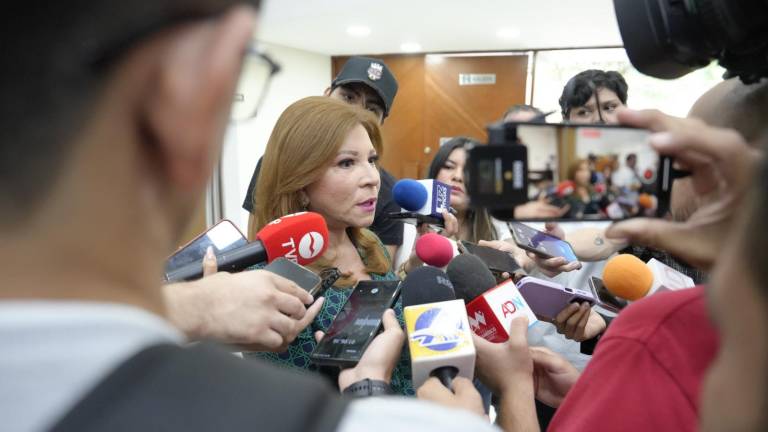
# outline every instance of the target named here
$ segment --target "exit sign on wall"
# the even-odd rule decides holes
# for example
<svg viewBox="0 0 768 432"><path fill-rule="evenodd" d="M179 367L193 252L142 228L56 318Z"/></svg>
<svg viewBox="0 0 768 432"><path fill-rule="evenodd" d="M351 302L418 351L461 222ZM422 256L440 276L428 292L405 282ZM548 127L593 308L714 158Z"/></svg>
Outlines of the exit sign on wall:
<svg viewBox="0 0 768 432"><path fill-rule="evenodd" d="M476 85L494 85L496 82L496 74L459 74L459 86Z"/></svg>

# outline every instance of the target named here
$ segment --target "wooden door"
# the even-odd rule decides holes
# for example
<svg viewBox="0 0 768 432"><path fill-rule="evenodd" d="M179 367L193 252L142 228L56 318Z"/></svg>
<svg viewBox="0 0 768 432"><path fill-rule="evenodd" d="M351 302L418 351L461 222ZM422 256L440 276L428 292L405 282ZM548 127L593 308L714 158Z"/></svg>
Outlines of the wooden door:
<svg viewBox="0 0 768 432"><path fill-rule="evenodd" d="M435 152L439 147L441 138L463 135L486 141L486 125L499 119L509 106L525 102L528 57L523 55L481 56L470 56L387 55L383 56L371 56L382 59L392 71L398 81L399 88L390 116L386 119L382 129L385 142L385 150L381 164L397 178L423 178ZM479 77L493 77L493 83L468 85L460 85L460 75ZM332 72L335 76L349 57L333 57Z"/></svg>

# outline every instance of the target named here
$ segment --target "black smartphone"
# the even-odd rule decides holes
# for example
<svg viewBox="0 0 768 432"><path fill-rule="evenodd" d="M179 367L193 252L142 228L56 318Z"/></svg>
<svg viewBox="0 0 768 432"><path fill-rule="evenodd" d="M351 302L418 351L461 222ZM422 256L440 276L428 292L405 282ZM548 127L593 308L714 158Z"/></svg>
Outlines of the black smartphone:
<svg viewBox="0 0 768 432"><path fill-rule="evenodd" d="M651 217L663 217L668 215L672 181L681 175L673 170L673 159L659 155L650 145L650 130L608 125L589 125L512 122L503 124L497 123L489 126L489 145L475 147L469 150L467 166L467 191L472 207L488 209L491 215L502 220L615 220L640 216ZM534 200L546 202L562 210L555 218L550 210L543 210L537 216L535 207L526 212L527 218L515 217L515 208Z"/></svg>
<svg viewBox="0 0 768 432"><path fill-rule="evenodd" d="M201 263L209 246L213 248L214 254L219 254L247 244L247 239L243 234L231 221L224 219L182 247L169 257L166 262L165 273L167 275L180 268L195 262Z"/></svg>
<svg viewBox="0 0 768 432"><path fill-rule="evenodd" d="M321 287L322 278L308 269L288 259L282 257L272 261L262 269L281 276L294 282L300 287L314 296L318 293Z"/></svg>
<svg viewBox="0 0 768 432"><path fill-rule="evenodd" d="M612 312L618 313L629 304L626 300L613 296L604 286L602 279L592 276L588 281L589 286L594 295L599 301L600 306Z"/></svg>
<svg viewBox="0 0 768 432"><path fill-rule="evenodd" d="M461 240L460 243L460 251L463 253L468 253L476 256L485 263L497 279L501 279L502 274L506 272L510 275L522 268L517 263L508 253L488 247L482 246L466 241Z"/></svg>
<svg viewBox="0 0 768 432"><path fill-rule="evenodd" d="M521 248L531 252L543 258L548 258L561 257L566 258L569 263L578 260L570 244L565 241L541 231L532 228L527 225L517 222L510 222L510 227L515 243Z"/></svg>
<svg viewBox="0 0 768 432"><path fill-rule="evenodd" d="M311 360L315 363L321 365L332 365L344 368L353 367L357 364L371 341L378 333L382 324L382 316L385 310L392 307L399 295L401 281L361 281L357 283L343 307L336 316L322 339L311 354Z"/></svg>

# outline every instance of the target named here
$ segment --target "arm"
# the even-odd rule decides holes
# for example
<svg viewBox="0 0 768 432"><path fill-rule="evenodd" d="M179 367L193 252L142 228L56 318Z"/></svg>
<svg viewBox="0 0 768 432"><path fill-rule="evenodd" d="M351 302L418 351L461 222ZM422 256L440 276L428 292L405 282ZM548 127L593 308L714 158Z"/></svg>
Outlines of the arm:
<svg viewBox="0 0 768 432"><path fill-rule="evenodd" d="M621 250L628 246L628 242L624 240L607 239L604 228L584 228L578 230L572 231L565 235L565 240L570 243L577 257L582 261L588 262L605 260Z"/></svg>
<svg viewBox="0 0 768 432"><path fill-rule="evenodd" d="M323 299L319 298L308 310L304 304L311 304L313 299L308 293L289 280L268 272L258 270L233 274L220 272L196 281L165 285L162 290L167 309L169 321L192 339L214 339L227 343L244 345L247 350L281 352L304 328L310 324L322 307Z"/></svg>

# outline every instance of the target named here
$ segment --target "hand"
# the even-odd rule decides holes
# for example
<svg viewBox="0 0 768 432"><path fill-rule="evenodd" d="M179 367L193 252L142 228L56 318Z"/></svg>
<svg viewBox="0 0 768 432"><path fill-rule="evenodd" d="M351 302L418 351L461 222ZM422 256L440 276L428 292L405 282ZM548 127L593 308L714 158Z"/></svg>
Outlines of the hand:
<svg viewBox="0 0 768 432"><path fill-rule="evenodd" d="M437 378L433 377L429 378L422 386L417 389L417 398L433 402L449 408L457 408L466 410L479 415L485 417L485 412L481 396L474 386L472 382L466 378L456 376L452 383L453 391L445 387Z"/></svg>
<svg viewBox="0 0 768 432"><path fill-rule="evenodd" d="M581 262L577 261L568 262L567 258L561 257L543 258L529 251L527 255L536 265L544 275L551 278L556 276L561 273L578 270L582 268ZM557 223L551 222L545 223L545 233L562 240L565 240L565 234L562 228Z"/></svg>
<svg viewBox="0 0 768 432"><path fill-rule="evenodd" d="M193 339L214 339L227 343L242 345L245 350L283 352L300 332L312 322L322 307L323 299L319 298L313 303L313 297L291 281L267 271L258 270L234 274L219 272L197 281L165 285L163 291L170 321ZM305 305L312 304L307 310Z"/></svg>
<svg viewBox="0 0 768 432"><path fill-rule="evenodd" d="M551 407L555 408L559 407L562 401L580 376L580 372L563 357L546 348L540 347L530 347L530 353L533 359L534 369L534 385L536 398L543 403Z"/></svg>
<svg viewBox="0 0 768 432"><path fill-rule="evenodd" d="M392 373L401 356L405 335L392 309L388 309L382 316L383 331L373 339L354 368L342 370L338 379L339 387L342 391L352 384L367 378L373 380L390 382ZM319 342L324 336L323 332L317 331L314 338Z"/></svg>
<svg viewBox="0 0 768 432"><path fill-rule="evenodd" d="M735 221L735 214L752 180L756 165L762 157L762 153L750 147L736 131L710 127L696 119L680 119L665 115L657 111L640 111L622 110L618 115L622 124L650 129L656 133L651 138L651 146L661 154L674 156L681 168L691 171L691 181L694 193L704 200L685 222L675 222L658 219L634 219L618 223L610 227L606 233L608 237L625 239L632 243L664 250L701 269L710 270L722 248Z"/></svg>
<svg viewBox="0 0 768 432"><path fill-rule="evenodd" d="M566 338L579 342L594 338L606 329L606 322L598 313L594 311L588 303L585 302L580 305L575 303L570 304L558 314L553 323L556 326L558 333L563 334Z"/></svg>
<svg viewBox="0 0 768 432"><path fill-rule="evenodd" d="M514 209L514 216L516 220L531 219L554 218L559 218L567 214L570 209L570 206L559 207L549 204L546 200L545 196L542 195L538 200L528 202L524 204L516 206Z"/></svg>
<svg viewBox="0 0 768 432"><path fill-rule="evenodd" d="M209 276L218 272L217 259L213 251L213 246L208 246L207 250L202 262L203 273L203 277Z"/></svg>
<svg viewBox="0 0 768 432"><path fill-rule="evenodd" d="M480 380L492 390L494 394L502 397L517 385L531 384L533 368L533 363L527 341L528 320L524 317L517 317L511 321L509 332L509 340L503 343L493 343L473 334L473 338L476 351L476 369Z"/></svg>
<svg viewBox="0 0 768 432"><path fill-rule="evenodd" d="M491 241L483 240L478 241L479 246L489 247L510 254L515 261L521 268L527 272L532 271L535 267L535 263L527 256L526 251L520 248L511 240L495 240Z"/></svg>

